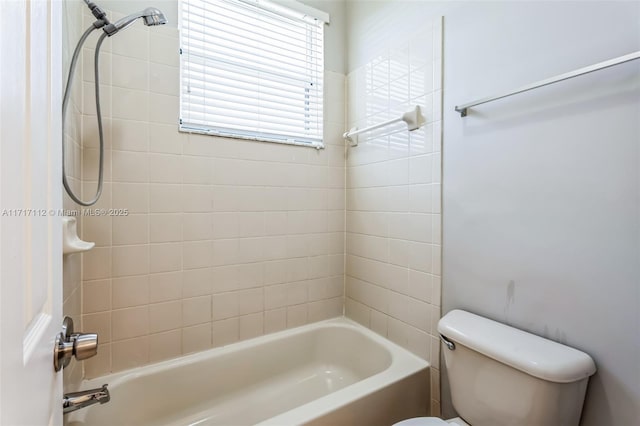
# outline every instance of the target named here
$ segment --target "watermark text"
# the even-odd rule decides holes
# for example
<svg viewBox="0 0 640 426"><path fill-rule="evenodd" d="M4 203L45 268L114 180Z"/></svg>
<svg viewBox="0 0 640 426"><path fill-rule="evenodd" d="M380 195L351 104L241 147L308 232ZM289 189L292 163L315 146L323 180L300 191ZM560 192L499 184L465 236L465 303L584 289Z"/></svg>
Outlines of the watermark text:
<svg viewBox="0 0 640 426"><path fill-rule="evenodd" d="M43 217L66 216L78 217L89 216L129 216L129 210L125 208L121 209L116 209L112 208L106 209L100 208L75 210L65 209L37 209L28 208L24 209L2 209L0 212L0 217Z"/></svg>

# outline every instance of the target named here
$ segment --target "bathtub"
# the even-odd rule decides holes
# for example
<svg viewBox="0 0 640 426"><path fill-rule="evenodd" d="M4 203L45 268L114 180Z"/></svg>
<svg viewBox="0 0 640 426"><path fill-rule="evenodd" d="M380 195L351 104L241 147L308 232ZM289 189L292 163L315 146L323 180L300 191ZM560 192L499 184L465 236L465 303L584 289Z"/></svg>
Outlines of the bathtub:
<svg viewBox="0 0 640 426"><path fill-rule="evenodd" d="M428 415L430 364L356 323L344 318L337 318L264 336L187 356L102 377L83 382L82 389L90 389L108 382L112 401L103 405L95 405L69 414L66 419L69 426L216 425L389 425L404 418Z"/></svg>

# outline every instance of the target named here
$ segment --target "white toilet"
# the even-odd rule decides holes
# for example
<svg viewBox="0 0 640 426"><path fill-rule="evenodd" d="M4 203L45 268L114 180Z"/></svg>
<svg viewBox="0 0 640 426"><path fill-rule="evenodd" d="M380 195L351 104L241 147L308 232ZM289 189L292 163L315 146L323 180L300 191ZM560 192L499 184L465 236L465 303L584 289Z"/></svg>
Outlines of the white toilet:
<svg viewBox="0 0 640 426"><path fill-rule="evenodd" d="M439 321L438 330L442 337L444 355L451 391L453 406L461 417L445 421L435 417L420 417L401 421L393 426L578 426L589 377L595 373L596 367L591 357L585 353L569 347L462 310L452 310Z"/></svg>

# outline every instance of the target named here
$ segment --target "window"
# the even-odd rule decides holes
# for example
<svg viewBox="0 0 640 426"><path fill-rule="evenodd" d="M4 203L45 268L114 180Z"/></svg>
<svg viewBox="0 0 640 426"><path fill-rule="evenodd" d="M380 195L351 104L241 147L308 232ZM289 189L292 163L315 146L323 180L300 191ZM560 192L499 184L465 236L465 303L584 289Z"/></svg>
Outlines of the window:
<svg viewBox="0 0 640 426"><path fill-rule="evenodd" d="M264 0L181 0L181 76L180 129L184 131L239 138L312 146L318 148L323 147L323 27L328 18L325 14L298 3L293 3L297 10Z"/></svg>

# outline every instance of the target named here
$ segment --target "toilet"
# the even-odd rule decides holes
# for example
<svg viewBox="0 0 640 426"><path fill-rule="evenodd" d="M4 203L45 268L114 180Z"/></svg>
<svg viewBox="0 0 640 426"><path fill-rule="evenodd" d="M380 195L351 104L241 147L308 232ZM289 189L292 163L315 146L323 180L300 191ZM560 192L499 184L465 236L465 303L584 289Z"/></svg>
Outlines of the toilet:
<svg viewBox="0 0 640 426"><path fill-rule="evenodd" d="M445 363L450 385L453 406L460 417L444 421L436 417L421 417L400 421L393 426L578 426L589 378L596 372L595 363L589 355L578 350L462 310L452 310L438 322L438 330L442 338Z"/></svg>

